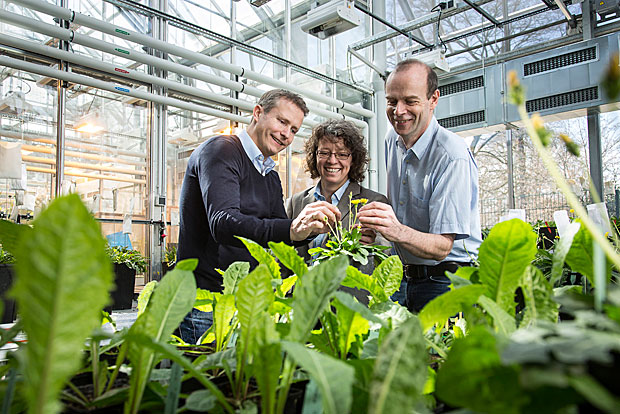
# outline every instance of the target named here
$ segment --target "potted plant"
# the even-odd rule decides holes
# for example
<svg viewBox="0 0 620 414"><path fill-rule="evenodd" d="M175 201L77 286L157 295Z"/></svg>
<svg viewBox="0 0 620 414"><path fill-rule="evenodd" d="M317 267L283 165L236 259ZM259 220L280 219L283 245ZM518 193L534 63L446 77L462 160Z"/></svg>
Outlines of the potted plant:
<svg viewBox="0 0 620 414"><path fill-rule="evenodd" d="M173 269L176 263L177 257L177 248L176 244L168 243L166 247L164 255L164 260L162 263L162 275L165 275L169 270Z"/></svg>
<svg viewBox="0 0 620 414"><path fill-rule="evenodd" d="M0 247L0 296L3 305L2 318L0 319L0 323L10 323L14 321L16 316L15 301L7 296L8 289L12 286L14 277L13 265L15 261L14 257L7 251Z"/></svg>
<svg viewBox="0 0 620 414"><path fill-rule="evenodd" d="M114 265L115 283L116 288L112 291L112 304L105 310L131 309L134 295L135 281L136 273L141 273L146 270L147 262L146 258L138 251L123 247L110 246L108 245L106 249L111 260Z"/></svg>

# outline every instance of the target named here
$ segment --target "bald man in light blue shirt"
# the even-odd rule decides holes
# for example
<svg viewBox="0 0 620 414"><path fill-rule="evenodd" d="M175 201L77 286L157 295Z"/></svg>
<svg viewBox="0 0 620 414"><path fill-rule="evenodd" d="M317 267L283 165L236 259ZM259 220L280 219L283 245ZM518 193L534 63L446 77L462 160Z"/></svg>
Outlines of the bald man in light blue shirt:
<svg viewBox="0 0 620 414"><path fill-rule="evenodd" d="M439 125L433 114L439 98L437 75L424 63L411 59L399 63L386 81L387 116L394 129L386 136L386 161L388 177L388 196L392 206L375 202L361 208L358 218L362 224L379 232L387 239L394 243L396 250L404 264L404 272L406 279L406 305L412 311L419 312L430 300L449 290L450 281L445 275L446 271L455 272L459 267L471 265L476 259L481 241L480 222L478 208L478 169L472 155L463 139Z"/></svg>

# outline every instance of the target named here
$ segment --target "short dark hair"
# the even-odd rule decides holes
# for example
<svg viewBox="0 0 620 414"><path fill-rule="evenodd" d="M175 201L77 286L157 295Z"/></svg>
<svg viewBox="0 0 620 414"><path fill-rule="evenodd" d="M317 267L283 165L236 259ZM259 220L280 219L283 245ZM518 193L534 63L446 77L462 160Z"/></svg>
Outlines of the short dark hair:
<svg viewBox="0 0 620 414"><path fill-rule="evenodd" d="M352 122L344 120L336 120L332 119L324 122L314 127L311 137L305 142L306 164L306 171L310 173L312 179L320 177L317 166L317 150L321 139L327 139L332 142L336 142L341 139L345 146L351 153L352 158L351 167L348 174L348 178L352 181L358 183L364 180L365 175L365 171L369 162L368 152L362 135L360 131Z"/></svg>
<svg viewBox="0 0 620 414"><path fill-rule="evenodd" d="M438 79L437 75L433 69L429 66L420 60L411 58L398 62L393 71L389 73L386 79L386 83L393 74L403 71L407 69L412 66L423 66L427 71L427 99L430 99L433 94L438 88Z"/></svg>
<svg viewBox="0 0 620 414"><path fill-rule="evenodd" d="M265 113L269 113L278 103L280 99L285 99L289 101L299 108L304 114L304 116L308 116L309 110L303 98L299 95L293 92L283 89L274 89L264 93L259 100L257 104L261 106L264 109Z"/></svg>

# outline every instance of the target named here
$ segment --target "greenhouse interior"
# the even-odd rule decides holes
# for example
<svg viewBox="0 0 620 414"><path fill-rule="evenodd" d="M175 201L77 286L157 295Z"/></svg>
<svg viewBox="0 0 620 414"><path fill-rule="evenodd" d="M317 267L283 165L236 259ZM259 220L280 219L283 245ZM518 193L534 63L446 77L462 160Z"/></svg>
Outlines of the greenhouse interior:
<svg viewBox="0 0 620 414"><path fill-rule="evenodd" d="M389 413L620 413L620 231L620 0L0 0L0 388L2 413Z"/></svg>

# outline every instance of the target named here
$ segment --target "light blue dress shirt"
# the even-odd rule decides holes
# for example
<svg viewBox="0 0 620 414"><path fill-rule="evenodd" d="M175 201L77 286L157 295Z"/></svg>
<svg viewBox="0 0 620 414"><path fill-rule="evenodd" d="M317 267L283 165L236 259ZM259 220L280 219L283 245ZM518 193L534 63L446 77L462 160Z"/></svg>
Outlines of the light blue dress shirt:
<svg viewBox="0 0 620 414"><path fill-rule="evenodd" d="M332 205L337 206L340 201L350 182L348 179L338 190L333 193L330 201ZM326 236L326 233L322 233L313 239L311 246L312 248L321 246ZM326 198L321 194L320 180L316 186L314 192L314 196L316 201L326 201Z"/></svg>
<svg viewBox="0 0 620 414"><path fill-rule="evenodd" d="M474 159L464 139L440 126L433 115L427 129L410 149L406 149L402 139L393 129L386 135L386 161L388 180L388 196L398 220L402 223L421 232L435 234L456 234L452 250L444 261L470 262L476 259L481 241L480 220L478 206L478 169ZM397 244L394 245L403 263L433 265L440 262L415 256Z"/></svg>
<svg viewBox="0 0 620 414"><path fill-rule="evenodd" d="M248 156L252 162L255 168L264 176L270 172L274 168L276 164L274 160L270 156L266 159L249 135L245 129L237 135L238 136L245 151Z"/></svg>

